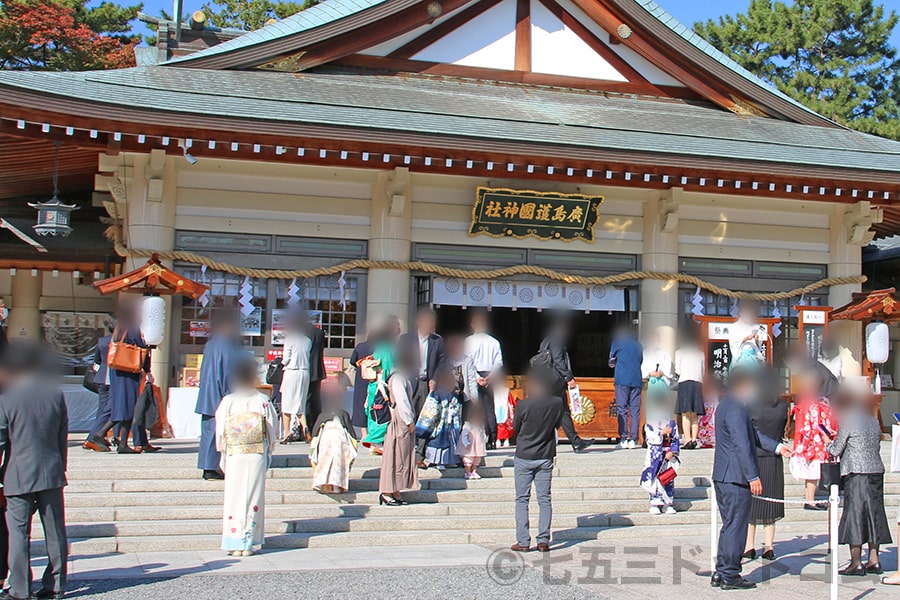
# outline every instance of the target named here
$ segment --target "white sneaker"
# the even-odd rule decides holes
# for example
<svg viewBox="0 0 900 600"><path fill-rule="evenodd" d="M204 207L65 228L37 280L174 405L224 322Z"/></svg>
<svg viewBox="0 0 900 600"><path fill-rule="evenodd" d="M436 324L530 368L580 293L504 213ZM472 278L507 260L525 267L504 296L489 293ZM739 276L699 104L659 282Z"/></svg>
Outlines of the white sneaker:
<svg viewBox="0 0 900 600"><path fill-rule="evenodd" d="M629 440L628 443L628 449L635 449L637 446L635 441L633 440Z"/></svg>
<svg viewBox="0 0 900 600"><path fill-rule="evenodd" d="M660 507L656 506L650 506L649 510L649 514L654 515L658 515L662 514Z"/></svg>
<svg viewBox="0 0 900 600"><path fill-rule="evenodd" d="M673 515L678 513L677 512L673 505L669 505L665 510L665 514L669 515Z"/></svg>
<svg viewBox="0 0 900 600"><path fill-rule="evenodd" d="M628 449L628 441L626 440L622 440L616 447L619 449Z"/></svg>

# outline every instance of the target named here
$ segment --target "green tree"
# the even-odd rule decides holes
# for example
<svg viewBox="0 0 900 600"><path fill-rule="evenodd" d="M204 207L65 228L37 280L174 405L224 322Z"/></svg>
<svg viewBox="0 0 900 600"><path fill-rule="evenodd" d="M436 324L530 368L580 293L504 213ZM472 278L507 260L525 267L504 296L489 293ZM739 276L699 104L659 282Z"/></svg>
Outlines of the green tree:
<svg viewBox="0 0 900 600"><path fill-rule="evenodd" d="M94 7L86 7L88 0L4 0L0 6L0 68L28 70L79 70L120 68L134 65L133 46L141 41L140 35L131 35L131 25L142 5L122 6L105 1Z"/></svg>
<svg viewBox="0 0 900 600"><path fill-rule="evenodd" d="M898 21L898 16L869 0L796 0L790 4L769 0L752 0L746 13L695 24L694 29L716 47L746 68L788 95L838 123L866 132L900 140L900 62L888 39Z"/></svg>
<svg viewBox="0 0 900 600"><path fill-rule="evenodd" d="M239 29L249 31L263 27L269 19L283 19L312 6L318 3L318 0L305 0L301 2L281 2L270 0L213 0L203 5L203 10L209 17L210 22L214 25L223 28Z"/></svg>

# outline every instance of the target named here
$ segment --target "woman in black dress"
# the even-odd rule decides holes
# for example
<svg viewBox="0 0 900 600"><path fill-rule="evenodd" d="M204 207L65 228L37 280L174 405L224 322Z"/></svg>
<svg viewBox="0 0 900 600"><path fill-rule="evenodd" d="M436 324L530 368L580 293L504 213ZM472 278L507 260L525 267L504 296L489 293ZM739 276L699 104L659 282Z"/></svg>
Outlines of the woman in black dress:
<svg viewBox="0 0 900 600"><path fill-rule="evenodd" d="M742 557L753 560L756 556L754 541L757 526L762 525L764 529L764 548L761 557L766 560L775 560L774 548L775 522L784 518L784 504L769 502L754 498L752 501L750 519L748 527L747 548ZM777 394L771 393L750 407L750 412L754 425L759 432L775 440L783 440L788 418L788 406ZM784 500L784 466L782 457L759 448L757 452L760 478L763 488L763 496Z"/></svg>
<svg viewBox="0 0 900 600"><path fill-rule="evenodd" d="M892 541L884 505L884 466L880 454L881 428L877 418L872 413L872 398L841 391L837 395L834 405L838 416L839 428L833 440L827 435L828 451L833 457L840 457L840 470L844 488L844 501L838 535L838 543L849 545L851 558L849 565L838 572L845 576L864 576L868 574L879 574L883 572L879 557L879 548ZM862 562L862 544L868 545L868 561Z"/></svg>

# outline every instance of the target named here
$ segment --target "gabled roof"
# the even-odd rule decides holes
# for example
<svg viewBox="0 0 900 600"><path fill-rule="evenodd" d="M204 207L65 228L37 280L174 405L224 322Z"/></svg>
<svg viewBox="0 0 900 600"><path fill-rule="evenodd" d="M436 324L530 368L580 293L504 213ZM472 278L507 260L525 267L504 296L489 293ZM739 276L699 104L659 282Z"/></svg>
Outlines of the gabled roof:
<svg viewBox="0 0 900 600"><path fill-rule="evenodd" d="M607 30L616 43L628 46L664 70L676 65L692 72L692 78L683 83L713 101L734 111L757 111L780 119L815 125L837 127L835 123L782 93L747 71L681 23L652 0L574 0L574 4ZM172 66L217 69L249 68L290 56L304 56L300 70L347 56L361 48L352 44L338 44L339 40L349 39L355 42L368 37L374 45L435 21L425 13L423 0L327 0L286 19L205 50L164 63ZM477 4L479 0L443 0L444 15L465 6ZM317 62L309 57L327 43L331 52ZM628 35L616 37L615 30L625 25Z"/></svg>

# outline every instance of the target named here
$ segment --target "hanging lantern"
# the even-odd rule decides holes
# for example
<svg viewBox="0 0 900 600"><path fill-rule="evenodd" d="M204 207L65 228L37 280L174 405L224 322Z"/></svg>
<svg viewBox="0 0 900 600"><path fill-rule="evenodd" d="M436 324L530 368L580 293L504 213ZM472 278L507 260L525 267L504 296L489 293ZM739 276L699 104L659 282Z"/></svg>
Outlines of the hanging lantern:
<svg viewBox="0 0 900 600"><path fill-rule="evenodd" d="M54 161L53 182L54 190L52 198L48 202L29 203L29 206L38 210L37 224L32 228L39 236L68 237L72 231L70 224L70 213L80 208L76 205L71 205L61 202L58 197L59 148L61 142L55 142L56 147Z"/></svg>
<svg viewBox="0 0 900 600"><path fill-rule="evenodd" d="M166 304L164 299L159 296L144 296L141 308L141 323L140 325L141 335L146 344L150 346L159 346L163 341L166 323Z"/></svg>

